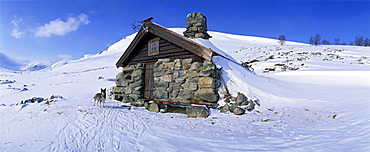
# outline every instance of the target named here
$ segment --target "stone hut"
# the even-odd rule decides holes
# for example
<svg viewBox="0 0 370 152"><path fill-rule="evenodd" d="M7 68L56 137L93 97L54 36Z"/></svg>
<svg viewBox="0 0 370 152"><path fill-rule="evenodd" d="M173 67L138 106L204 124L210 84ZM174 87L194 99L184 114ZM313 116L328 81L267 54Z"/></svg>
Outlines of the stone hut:
<svg viewBox="0 0 370 152"><path fill-rule="evenodd" d="M218 90L220 83L220 71L212 61L212 56L219 55L218 53L188 38L156 24L150 21L154 18L149 18L142 21L143 25L131 43L115 65L122 68L122 72L118 73L116 77L116 86L113 90L116 100L122 100L122 102L147 101L151 100L170 103L177 103L186 105L191 103L196 104L207 104L217 103L219 99Z"/></svg>

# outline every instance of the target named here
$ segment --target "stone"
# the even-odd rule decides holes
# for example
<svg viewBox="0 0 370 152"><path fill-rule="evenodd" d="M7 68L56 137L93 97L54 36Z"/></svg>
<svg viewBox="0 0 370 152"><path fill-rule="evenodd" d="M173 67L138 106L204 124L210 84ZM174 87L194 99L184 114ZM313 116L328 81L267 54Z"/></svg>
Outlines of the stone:
<svg viewBox="0 0 370 152"><path fill-rule="evenodd" d="M129 87L131 88L135 88L143 85L144 81L142 80L137 80L139 81L135 81L135 82L130 84Z"/></svg>
<svg viewBox="0 0 370 152"><path fill-rule="evenodd" d="M249 104L246 109L249 111L252 111L255 107L255 103L251 100L250 99Z"/></svg>
<svg viewBox="0 0 370 152"><path fill-rule="evenodd" d="M117 74L116 77L115 82L116 86L120 86L119 87L123 86L122 82L123 82L125 78L125 74L122 72L121 72Z"/></svg>
<svg viewBox="0 0 370 152"><path fill-rule="evenodd" d="M197 90L198 88L197 84L193 83L185 83L181 86L186 90Z"/></svg>
<svg viewBox="0 0 370 152"><path fill-rule="evenodd" d="M114 87L113 92L116 93L120 94L124 94L125 90L125 87L120 87L116 86L118 87Z"/></svg>
<svg viewBox="0 0 370 152"><path fill-rule="evenodd" d="M199 76L206 77L215 77L215 71L213 70L210 70L206 71L201 71L199 72Z"/></svg>
<svg viewBox="0 0 370 152"><path fill-rule="evenodd" d="M198 76L198 72L196 71L190 71L190 70L186 72L186 78L193 78Z"/></svg>
<svg viewBox="0 0 370 152"><path fill-rule="evenodd" d="M153 102L154 103L149 103L148 110L148 111L153 112L159 112L160 110L159 105L157 103Z"/></svg>
<svg viewBox="0 0 370 152"><path fill-rule="evenodd" d="M230 111L230 106L228 104L224 104L226 105L220 107L219 110L221 113L225 113L229 111Z"/></svg>
<svg viewBox="0 0 370 152"><path fill-rule="evenodd" d="M136 70L132 72L131 76L133 77L142 76L143 74L143 70Z"/></svg>
<svg viewBox="0 0 370 152"><path fill-rule="evenodd" d="M169 58L165 58L163 59L158 59L157 63L158 62L163 63L167 63L172 61L173 60Z"/></svg>
<svg viewBox="0 0 370 152"><path fill-rule="evenodd" d="M182 66L180 62L175 63L175 67L174 65L175 69L175 70L179 70L183 67Z"/></svg>
<svg viewBox="0 0 370 152"><path fill-rule="evenodd" d="M173 91L180 91L181 87L181 84L175 83L171 83L170 85L170 89L171 87Z"/></svg>
<svg viewBox="0 0 370 152"><path fill-rule="evenodd" d="M175 62L168 62L170 63L166 63L165 66L168 67L174 67L175 66Z"/></svg>
<svg viewBox="0 0 370 152"><path fill-rule="evenodd" d="M182 62L183 67L185 65L189 65L193 63L193 59L191 58L187 58L189 59L183 59Z"/></svg>
<svg viewBox="0 0 370 152"><path fill-rule="evenodd" d="M209 61L207 62L205 62L201 68L202 72L203 71L215 70L216 69L216 65Z"/></svg>
<svg viewBox="0 0 370 152"><path fill-rule="evenodd" d="M145 105L143 103L137 102L132 102L130 103L132 106L139 107L143 107Z"/></svg>
<svg viewBox="0 0 370 152"><path fill-rule="evenodd" d="M169 69L166 71L165 70L165 75L171 75L175 72L173 70ZM175 67L170 67L173 68Z"/></svg>
<svg viewBox="0 0 370 152"><path fill-rule="evenodd" d="M176 80L175 78L175 83L179 84L183 84L185 81L185 79L183 78L177 78Z"/></svg>
<svg viewBox="0 0 370 152"><path fill-rule="evenodd" d="M154 86L155 88L162 87L168 88L169 87L169 83L167 82L160 82L156 81L155 83L154 81Z"/></svg>
<svg viewBox="0 0 370 152"><path fill-rule="evenodd" d="M195 118L196 117L208 117L209 115L209 111L207 107L205 106L187 106L186 109L186 113L188 116L189 117Z"/></svg>
<svg viewBox="0 0 370 152"><path fill-rule="evenodd" d="M169 96L171 97L169 98L176 98L178 96L179 92L180 91L172 91Z"/></svg>
<svg viewBox="0 0 370 152"><path fill-rule="evenodd" d="M233 111L234 114L237 115L242 115L246 112L245 111L243 108L239 107L235 107Z"/></svg>
<svg viewBox="0 0 370 152"><path fill-rule="evenodd" d="M129 97L135 101L139 99L141 96L142 95L134 94L130 94Z"/></svg>
<svg viewBox="0 0 370 152"><path fill-rule="evenodd" d="M193 92L194 91L190 90L181 89L178 95L178 99L179 98L186 100L193 98Z"/></svg>
<svg viewBox="0 0 370 152"><path fill-rule="evenodd" d="M186 82L187 83L193 83L197 84L199 80L199 78L198 77L194 77L194 78L187 79Z"/></svg>
<svg viewBox="0 0 370 152"><path fill-rule="evenodd" d="M144 76L140 75L142 76L137 76L133 78L134 81L143 80L144 78Z"/></svg>
<svg viewBox="0 0 370 152"><path fill-rule="evenodd" d="M236 101L234 102L238 105L240 105L244 102L247 101L247 97L242 93L238 92L237 94L239 95L236 97Z"/></svg>
<svg viewBox="0 0 370 152"><path fill-rule="evenodd" d="M198 99L213 103L217 102L219 98L218 93L213 89L203 88L205 89L200 89L194 92L194 97Z"/></svg>
<svg viewBox="0 0 370 152"><path fill-rule="evenodd" d="M122 102L125 103L129 103L134 101L131 97L127 96L125 96L122 98Z"/></svg>
<svg viewBox="0 0 370 152"><path fill-rule="evenodd" d="M160 80L164 82L172 82L172 75L165 75L161 77Z"/></svg>
<svg viewBox="0 0 370 152"><path fill-rule="evenodd" d="M217 79L210 77L202 77L198 79L198 84L199 88L212 88L214 89L219 87L220 85L219 81Z"/></svg>
<svg viewBox="0 0 370 152"><path fill-rule="evenodd" d="M168 97L168 92L164 91L159 91L157 90L153 92L154 99L167 99Z"/></svg>
<svg viewBox="0 0 370 152"><path fill-rule="evenodd" d="M188 64L186 64L183 66L183 70L187 70L191 68L190 67Z"/></svg>
<svg viewBox="0 0 370 152"><path fill-rule="evenodd" d="M189 70L199 70L199 68L203 65L199 62L195 62L193 63L192 63Z"/></svg>

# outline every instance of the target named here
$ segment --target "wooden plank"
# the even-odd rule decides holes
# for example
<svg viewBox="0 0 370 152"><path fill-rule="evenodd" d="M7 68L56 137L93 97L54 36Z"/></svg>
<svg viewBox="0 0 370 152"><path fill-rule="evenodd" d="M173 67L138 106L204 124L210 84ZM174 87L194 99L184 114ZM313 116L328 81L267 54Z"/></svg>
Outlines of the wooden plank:
<svg viewBox="0 0 370 152"><path fill-rule="evenodd" d="M154 85L154 73L153 71L154 65L153 61L152 63L147 63L146 66L145 73L144 90L144 98L147 99L153 99Z"/></svg>

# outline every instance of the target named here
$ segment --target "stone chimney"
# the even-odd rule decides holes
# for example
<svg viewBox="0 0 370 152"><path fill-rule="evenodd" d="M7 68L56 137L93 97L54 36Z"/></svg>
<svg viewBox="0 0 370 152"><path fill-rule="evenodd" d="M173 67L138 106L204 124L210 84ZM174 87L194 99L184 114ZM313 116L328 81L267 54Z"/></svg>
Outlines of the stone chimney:
<svg viewBox="0 0 370 152"><path fill-rule="evenodd" d="M207 39L212 38L207 32L207 22L206 17L201 13L199 12L195 12L187 15L186 31L183 32L184 36L190 38L200 38Z"/></svg>

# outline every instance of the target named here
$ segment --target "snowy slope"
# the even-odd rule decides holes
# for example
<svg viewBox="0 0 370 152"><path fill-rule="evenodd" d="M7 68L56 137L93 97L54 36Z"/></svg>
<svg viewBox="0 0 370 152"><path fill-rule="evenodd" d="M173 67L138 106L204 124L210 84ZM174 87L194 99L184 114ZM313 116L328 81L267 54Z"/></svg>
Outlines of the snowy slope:
<svg viewBox="0 0 370 152"><path fill-rule="evenodd" d="M213 57L214 62L223 69L223 78L232 95L236 96L237 92L242 92L250 98L259 99L262 104L257 109L244 115L222 114L215 110L211 111L211 117L190 119L183 114L165 113L151 113L142 108L129 109L121 107L121 103L107 99L106 108L93 107L92 97L101 87L110 88L114 85L115 76L121 69L116 69L115 64L135 35L128 36L99 54L86 56L76 61L61 61L42 71L26 72L16 72L0 69L0 151L370 151L370 120L369 103L370 78L369 48L348 46L320 46L316 47L289 41L285 46L279 46L276 40L255 37L235 35L216 32L208 32L213 38L208 42L200 43L210 43L238 62L244 62L256 59L260 61L251 64L256 73L248 71L240 65L220 57ZM51 102L16 104L31 97L42 97ZM286 64L291 67L300 66L298 70L281 70L281 67L274 64ZM276 71L264 73L264 69L276 67ZM51 100L50 95L58 95L64 97ZM185 29L171 29L179 33Z"/></svg>

